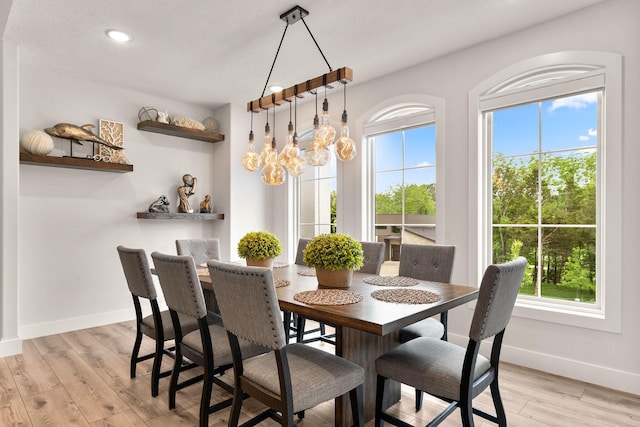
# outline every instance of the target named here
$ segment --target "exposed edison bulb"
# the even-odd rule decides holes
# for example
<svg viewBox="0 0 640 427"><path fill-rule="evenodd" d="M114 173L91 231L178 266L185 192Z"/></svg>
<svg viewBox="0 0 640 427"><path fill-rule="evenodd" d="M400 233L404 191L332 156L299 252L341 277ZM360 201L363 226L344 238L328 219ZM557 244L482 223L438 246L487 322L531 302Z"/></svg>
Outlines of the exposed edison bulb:
<svg viewBox="0 0 640 427"><path fill-rule="evenodd" d="M335 151L336 155L339 160L344 161L352 160L357 154L355 146L355 142L349 137L349 129L347 123L347 114L345 109L342 116L341 133L341 137L336 141L335 146Z"/></svg>
<svg viewBox="0 0 640 427"><path fill-rule="evenodd" d="M293 123L289 121L288 130L287 141L280 154L278 158L279 163L284 166L288 168L287 164L288 165L293 157L297 154L293 144L294 133L293 128Z"/></svg>
<svg viewBox="0 0 640 427"><path fill-rule="evenodd" d="M327 164L330 158L330 153L327 148L319 147L315 140L310 143L308 147L304 152L304 158L309 165L316 166L323 166Z"/></svg>
<svg viewBox="0 0 640 427"><path fill-rule="evenodd" d="M272 142L272 147L266 155L266 161L261 172L262 181L266 184L271 185L281 185L286 179L285 169L278 161L278 154L276 148L275 137Z"/></svg>
<svg viewBox="0 0 640 427"><path fill-rule="evenodd" d="M250 131L249 138L249 147L247 151L242 158L242 163L245 170L249 172L253 172L257 170L260 164L260 160L259 155L255 152L254 147L254 136L253 131Z"/></svg>
<svg viewBox="0 0 640 427"><path fill-rule="evenodd" d="M328 102L326 97L323 102L323 106L322 119L320 126L316 135L319 144L321 148L326 148L334 142L336 135L336 129L330 125L329 121Z"/></svg>
<svg viewBox="0 0 640 427"><path fill-rule="evenodd" d="M288 171L290 175L294 178L298 177L303 174L306 168L306 160L302 157L300 155L298 147L298 138L296 133L294 133L293 142L293 155L292 157L286 166Z"/></svg>
<svg viewBox="0 0 640 427"><path fill-rule="evenodd" d="M264 143L264 144L259 157L261 164L266 164L266 158L271 151L272 147L272 146L269 123L267 122L265 126Z"/></svg>

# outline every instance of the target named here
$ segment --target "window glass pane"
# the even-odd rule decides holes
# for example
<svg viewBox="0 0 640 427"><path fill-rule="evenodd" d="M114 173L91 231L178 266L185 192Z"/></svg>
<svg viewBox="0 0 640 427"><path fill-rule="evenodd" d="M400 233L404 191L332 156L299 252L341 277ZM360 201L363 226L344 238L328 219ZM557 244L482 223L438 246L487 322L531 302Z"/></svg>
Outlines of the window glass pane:
<svg viewBox="0 0 640 427"><path fill-rule="evenodd" d="M534 227L500 227L498 226L493 228L493 255L492 262L497 264L507 262L512 260L519 256L524 256L528 261L528 267L523 278L519 293L527 295L538 295L537 288L537 271L536 267L538 263L538 230Z"/></svg>
<svg viewBox="0 0 640 427"><path fill-rule="evenodd" d="M381 171L397 169L401 169L403 164L402 158L403 154L402 139L402 134L398 132L374 136L372 139L375 152L375 171Z"/></svg>
<svg viewBox="0 0 640 427"><path fill-rule="evenodd" d="M548 224L596 224L596 151L569 151L545 156L543 162L542 192L544 200L542 207L542 222Z"/></svg>
<svg viewBox="0 0 640 427"><path fill-rule="evenodd" d="M404 210L406 215L435 215L436 210L435 199L435 168L424 168L405 170L405 187L404 202L405 208Z"/></svg>
<svg viewBox="0 0 640 427"><path fill-rule="evenodd" d="M597 103L598 95L597 92L556 99L542 102L541 117L542 132L541 145L543 151L590 146L596 147L597 141Z"/></svg>
<svg viewBox="0 0 640 427"><path fill-rule="evenodd" d="M589 303L595 303L596 276L595 271L595 251L596 245L595 228L560 228L544 227L543 232L541 287L543 297Z"/></svg>
<svg viewBox="0 0 640 427"><path fill-rule="evenodd" d="M493 163L492 183L493 189L493 224L538 224L537 192L538 184L538 156L519 156L517 157L495 157Z"/></svg>
<svg viewBox="0 0 640 427"><path fill-rule="evenodd" d="M376 174L376 192L375 194L376 214L389 214L402 215L402 202L403 198L402 183L402 171L394 171L392 172L384 172ZM395 221L401 221L399 219Z"/></svg>
<svg viewBox="0 0 640 427"><path fill-rule="evenodd" d="M494 156L500 154L507 156L518 154L524 154L537 152L539 141L538 134L539 122L538 103L536 103L495 111L493 113L493 144L492 149Z"/></svg>
<svg viewBox="0 0 640 427"><path fill-rule="evenodd" d="M404 167L407 168L423 166L436 166L435 133L435 125L421 127L405 131L405 154Z"/></svg>
<svg viewBox="0 0 640 427"><path fill-rule="evenodd" d="M316 202L316 181L302 181L300 184L300 208L299 210L300 222L308 224L315 222Z"/></svg>

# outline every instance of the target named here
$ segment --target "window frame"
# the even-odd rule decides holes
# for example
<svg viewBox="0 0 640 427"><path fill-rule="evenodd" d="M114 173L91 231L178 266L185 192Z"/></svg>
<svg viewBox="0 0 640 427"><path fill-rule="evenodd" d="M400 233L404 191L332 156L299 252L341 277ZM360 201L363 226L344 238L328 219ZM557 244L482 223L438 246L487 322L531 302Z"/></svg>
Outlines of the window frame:
<svg viewBox="0 0 640 427"><path fill-rule="evenodd" d="M512 315L521 317L604 331L621 332L621 288L622 196L616 189L622 185L622 56L614 53L573 51L544 55L521 62L497 73L474 88L469 93L469 187L470 191L469 234L469 283L479 283L485 268L490 262L492 188L491 183L492 154L488 143L489 131L484 124L484 113L491 110L593 90L603 89L601 121L598 125L598 155L600 161L598 167L597 263L598 285L601 290L599 306L591 308L548 301L534 301L519 297ZM531 84L549 74L561 77L539 84Z"/></svg>
<svg viewBox="0 0 640 427"><path fill-rule="evenodd" d="M445 198L445 106L444 99L428 95L403 95L386 100L376 105L363 114L358 122L362 130L361 142L363 183L362 201L363 209L362 234L366 240L371 241L375 239L375 184L372 169L373 156L371 148L367 142L369 137L377 134L403 130L415 127L432 124L436 126L436 165L442 165L436 168L436 241L445 242L445 226L446 218L444 214ZM397 115L396 113L403 110L415 112L405 115Z"/></svg>

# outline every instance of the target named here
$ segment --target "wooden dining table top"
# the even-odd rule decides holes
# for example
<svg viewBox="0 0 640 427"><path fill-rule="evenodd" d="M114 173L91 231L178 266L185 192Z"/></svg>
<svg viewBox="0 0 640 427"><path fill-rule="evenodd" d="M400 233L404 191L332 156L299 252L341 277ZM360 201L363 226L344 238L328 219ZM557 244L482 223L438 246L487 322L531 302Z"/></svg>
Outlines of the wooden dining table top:
<svg viewBox="0 0 640 427"><path fill-rule="evenodd" d="M385 289L398 289L399 287L383 286L366 283L365 278L378 275L354 272L350 287L343 290L362 294L361 302L339 305L327 305L307 304L293 298L297 293L327 288L319 287L316 276L300 274L309 272L309 267L291 264L285 266L272 268L274 280L284 280L290 283L285 286L276 287L280 308L322 322L335 326L342 326L382 336L398 330L403 327L471 301L477 298L478 288L462 285L425 281L418 280L416 285L401 287L403 288L430 291L441 298L436 302L424 304L415 304L384 302L371 296L373 291ZM205 270L199 269L200 279L204 289L212 290L211 279Z"/></svg>

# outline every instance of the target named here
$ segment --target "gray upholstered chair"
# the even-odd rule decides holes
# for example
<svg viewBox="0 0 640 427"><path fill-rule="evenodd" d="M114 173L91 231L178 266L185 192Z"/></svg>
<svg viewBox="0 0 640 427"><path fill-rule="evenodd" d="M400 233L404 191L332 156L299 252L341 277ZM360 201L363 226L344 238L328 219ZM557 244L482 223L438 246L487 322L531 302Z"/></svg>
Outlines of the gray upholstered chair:
<svg viewBox="0 0 640 427"><path fill-rule="evenodd" d="M172 346L165 347L166 343L174 339L174 331L168 310L160 311L158 303L156 290L152 278L146 254L143 249L128 248L121 245L117 249L129 290L132 295L136 317L136 336L130 362L130 378L136 378L136 368L138 363L153 358L151 381L151 394L155 397L159 392L159 378L171 375L171 370L161 372L162 359L164 354L174 357L172 351L176 348ZM139 355L143 335L155 340L155 352L143 355ZM151 315L143 317L141 300L147 300L151 309ZM190 331L197 329L197 322L184 319L185 330Z"/></svg>
<svg viewBox="0 0 640 427"><path fill-rule="evenodd" d="M384 242L361 242L364 257L363 266L359 271L361 273L376 274L380 274L381 267L384 260L385 246L386 246Z"/></svg>
<svg viewBox="0 0 640 427"><path fill-rule="evenodd" d="M401 244L399 267L399 275L422 280L450 283L453 267L455 252L455 246L445 245L435 245ZM440 320L431 317L402 328L399 335L399 340L403 343L419 337L428 337L447 340L447 330L448 310L440 313ZM416 389L415 394L415 405L416 411L421 409L423 396L420 390Z"/></svg>
<svg viewBox="0 0 640 427"><path fill-rule="evenodd" d="M177 255L191 255L194 259L195 265L201 265L206 263L210 259L221 260L220 251L220 242L218 238L210 238L206 239L184 239L176 240Z"/></svg>
<svg viewBox="0 0 640 427"><path fill-rule="evenodd" d="M457 408L461 409L462 425L473 426L473 413L502 426L507 426L506 416L499 392L498 379L499 357L504 334L513 310L527 264L527 260L522 256L505 264L491 265L486 269L481 283L477 302L469 333L469 340L466 348L440 339L421 337L400 345L376 360L377 381L375 426L380 427L384 421L403 426L408 425L381 410L388 378L414 387L450 403L448 407L433 420L431 425L437 425ZM496 417L471 406L472 400L488 387L491 391ZM481 341L494 336L490 359L479 354Z"/></svg>
<svg viewBox="0 0 640 427"><path fill-rule="evenodd" d="M283 311L283 316L284 326L287 342L288 343L290 338L297 338L297 333L298 315L285 311ZM303 252L307 245L313 239L305 238L299 238L295 261L296 265L306 266L303 257L304 257ZM306 332L309 333L320 331L321 335L325 335L325 325L320 323L320 327ZM295 334L291 335L292 330Z"/></svg>
<svg viewBox="0 0 640 427"><path fill-rule="evenodd" d="M312 239L306 238L300 238L298 242L297 252L296 253L295 264L298 265L306 265L303 258L303 252L306 247L308 244Z"/></svg>
<svg viewBox="0 0 640 427"><path fill-rule="evenodd" d="M233 387L216 377L232 367L232 358L228 340L221 320L207 310L194 259L189 255L170 255L153 252L151 256L170 312L175 334L176 351L175 360L169 391L169 408L174 410L177 390L204 380L201 396L199 416L201 426L207 426L209 414L231 405L232 399L230 398L210 406L213 383L233 394ZM179 376L184 357L204 368L204 374L179 382ZM265 349L254 344L244 342L242 346L245 355L250 356L265 352ZM182 317L190 318L198 324L198 330L187 333L182 328Z"/></svg>
<svg viewBox="0 0 640 427"><path fill-rule="evenodd" d="M359 365L316 348L299 343L286 344L277 296L274 285L272 271L266 268L241 266L210 260L208 266L233 354L235 392L233 405L228 426L237 426L245 393L266 405L270 408L246 424L253 425L268 417L280 422L284 426L294 426L293 414L302 412L330 399L349 393L355 426L363 426L363 403L362 398L364 371ZM245 341L254 342L269 348L271 352L263 356L248 358L239 343Z"/></svg>
<svg viewBox="0 0 640 427"><path fill-rule="evenodd" d="M382 263L384 262L385 244L384 242L360 242L362 246L364 259L363 266L358 271L362 273L375 274L379 274L381 269ZM320 341L335 345L334 336L333 334L327 335L325 333L325 323L320 323L320 335L305 340L304 335L312 332L316 332L317 328L309 331L305 331L305 318L302 316L298 316L297 327L297 341L300 342L308 343Z"/></svg>

